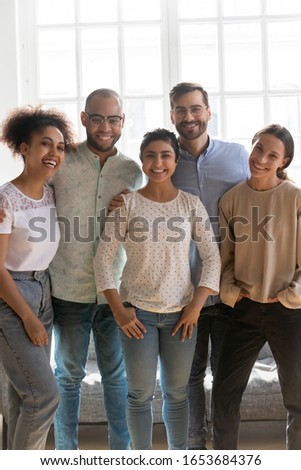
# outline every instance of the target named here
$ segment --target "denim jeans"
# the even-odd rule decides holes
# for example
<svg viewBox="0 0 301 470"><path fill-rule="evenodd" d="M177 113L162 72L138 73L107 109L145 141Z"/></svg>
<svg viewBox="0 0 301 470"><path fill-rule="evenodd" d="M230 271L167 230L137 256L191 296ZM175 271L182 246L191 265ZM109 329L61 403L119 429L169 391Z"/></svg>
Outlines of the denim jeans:
<svg viewBox="0 0 301 470"><path fill-rule="evenodd" d="M108 420L109 440L110 448L116 450L130 449L130 439L126 421L126 396L127 390L125 369L121 347L118 334L118 326L108 305L104 304L101 305L71 302L53 298L54 319L55 355L56 368L55 373L60 392L61 400L54 420L55 440L55 448L59 450L72 450L78 448L78 427L80 407L80 393L81 383L84 378L91 332L93 332L98 367L101 375L104 394L104 404Z"/></svg>
<svg viewBox="0 0 301 470"><path fill-rule="evenodd" d="M231 308L221 303L215 305L203 308L199 318L198 325L197 342L189 381L188 390L189 403L190 409L188 449L206 449L208 430L206 414L206 402L204 386L209 350L209 344L211 345L210 362L213 378L215 374L222 344L229 322Z"/></svg>
<svg viewBox="0 0 301 470"><path fill-rule="evenodd" d="M136 314L139 320L143 323L147 330L143 339L128 338L121 330L120 332L126 367L128 382L127 413L128 424L133 450L150 450L152 446L152 400L155 392L158 357L160 366L160 382L163 399L163 407L162 414L166 429L169 449L187 449L189 408L187 394L187 385L195 347L196 337L196 328L192 339L181 342L180 337L181 331L176 336L172 336L172 331L181 316L181 312L162 314L137 309Z"/></svg>
<svg viewBox="0 0 301 470"><path fill-rule="evenodd" d="M53 314L51 301L49 277L47 271L37 271L35 272L10 272L19 290L30 307L43 324L48 334L49 344L43 347L34 345L29 338L19 317L4 301L0 299L0 355L7 382L8 400L6 414L8 429L8 450L44 450L49 429L52 423L59 400L59 394L56 382L50 364L50 348Z"/></svg>
<svg viewBox="0 0 301 470"><path fill-rule="evenodd" d="M288 413L287 418L286 443L287 449L301 450L301 309L287 309L280 302L274 303L258 303L245 298L238 302L233 310L232 320L223 344L212 393L213 407L213 443L214 449L237 449L239 432L240 416L239 412L241 400L254 364L263 345L268 342L275 359L284 403Z"/></svg>

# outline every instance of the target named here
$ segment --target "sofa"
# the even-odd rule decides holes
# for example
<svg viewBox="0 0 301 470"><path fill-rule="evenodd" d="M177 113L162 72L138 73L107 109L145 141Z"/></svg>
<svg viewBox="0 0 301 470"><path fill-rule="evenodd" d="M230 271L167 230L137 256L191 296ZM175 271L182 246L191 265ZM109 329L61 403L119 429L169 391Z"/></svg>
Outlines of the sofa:
<svg viewBox="0 0 301 470"><path fill-rule="evenodd" d="M242 400L241 409L241 421L275 421L286 420L286 411L284 407L278 378L276 364L267 342L260 352L257 360L255 364ZM91 338L87 366L87 373L82 385L81 396L80 423L87 424L106 422L106 416L103 401L103 394L100 375L97 366L93 340ZM162 406L162 400L158 376L157 381L154 399L153 400L153 415L154 423L162 423L162 418L161 410ZM205 380L205 387L207 402L207 417L209 423L211 420L211 403L212 377L209 363Z"/></svg>
<svg viewBox="0 0 301 470"><path fill-rule="evenodd" d="M80 424L87 424L106 423L107 419L104 407L103 396L103 391L101 383L101 378L98 370L93 338L91 335L91 338L86 369L86 376L83 381L81 391ZM153 414L154 422L158 423L162 422L162 416L161 411L162 401L159 380L157 377L157 382L154 400L153 401Z"/></svg>
<svg viewBox="0 0 301 470"><path fill-rule="evenodd" d="M280 422L285 423L286 417L286 411L283 404L278 378L276 365L269 347L267 343L262 349L255 364L242 400L241 409L241 422L245 423L254 424L254 422L267 423L267 430L271 428L271 422L276 424ZM93 338L91 337L85 377L82 384L81 393L80 424L102 424L107 422L103 399L103 391L101 381L101 377L98 370L94 346ZM162 400L159 379L157 377L156 389L152 405L154 423L162 423L162 418L161 410L162 406ZM211 419L211 403L212 377L209 364L205 380L205 388L207 400L207 419L210 425ZM3 426L4 434L2 437L4 448L5 446L6 430L5 421L3 421L4 427ZM1 415L2 396L1 375L0 378L0 413Z"/></svg>

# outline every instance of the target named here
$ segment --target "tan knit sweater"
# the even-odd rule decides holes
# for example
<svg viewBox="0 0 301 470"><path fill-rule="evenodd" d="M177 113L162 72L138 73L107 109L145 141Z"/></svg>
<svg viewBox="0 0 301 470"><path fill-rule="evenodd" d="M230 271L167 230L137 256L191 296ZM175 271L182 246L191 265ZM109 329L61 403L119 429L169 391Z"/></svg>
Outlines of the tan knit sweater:
<svg viewBox="0 0 301 470"><path fill-rule="evenodd" d="M248 294L252 300L265 303L276 296L285 307L293 309L301 308L301 189L293 183L285 180L279 185L272 189L264 191L257 191L250 188L246 182L238 184L223 195L220 201L220 218L221 240L222 273L220 294L223 302L233 307L240 293L241 289Z"/></svg>

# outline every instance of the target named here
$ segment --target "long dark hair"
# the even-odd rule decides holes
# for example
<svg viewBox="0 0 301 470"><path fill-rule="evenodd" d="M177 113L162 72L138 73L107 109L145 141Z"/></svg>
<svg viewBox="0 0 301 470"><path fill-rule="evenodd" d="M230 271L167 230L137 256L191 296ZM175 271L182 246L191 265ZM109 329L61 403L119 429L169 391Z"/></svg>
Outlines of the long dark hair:
<svg viewBox="0 0 301 470"><path fill-rule="evenodd" d="M291 163L293 159L294 155L294 141L292 136L290 132L284 127L278 124L270 124L262 129L255 133L252 139L252 145L256 143L262 134L270 134L276 137L283 142L285 149L285 156L288 160L282 167L278 168L277 172L277 176L282 179L288 179L287 174L285 170Z"/></svg>

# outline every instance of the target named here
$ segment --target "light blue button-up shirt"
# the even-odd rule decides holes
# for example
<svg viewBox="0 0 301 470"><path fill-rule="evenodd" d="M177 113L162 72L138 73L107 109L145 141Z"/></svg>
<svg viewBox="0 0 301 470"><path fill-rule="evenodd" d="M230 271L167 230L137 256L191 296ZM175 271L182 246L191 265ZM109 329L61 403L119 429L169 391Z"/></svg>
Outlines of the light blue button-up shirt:
<svg viewBox="0 0 301 470"><path fill-rule="evenodd" d="M181 149L179 161L175 172L172 178L174 185L183 190L198 196L204 204L211 221L212 227L218 241L219 229L219 225L218 221L219 211L218 206L220 197L228 190L240 181L245 180L249 177L248 152L241 144L226 142L219 140L209 139L209 144L205 151L196 158L187 152ZM196 287L200 278L201 262L198 252L194 244L192 244L190 252L190 259L192 274L192 281ZM212 305L220 301L218 296L210 296L204 306Z"/></svg>
<svg viewBox="0 0 301 470"><path fill-rule="evenodd" d="M50 265L50 271L53 296L60 299L83 303L107 303L104 297L97 297L93 266L93 262L100 235L103 230L108 207L113 197L126 189L132 190L139 189L143 183L143 176L142 171L138 164L118 151L115 155L109 157L101 168L99 157L90 151L85 140L75 149L66 154L64 163L53 179L52 183L55 193L56 205L60 223L61 235L60 244L56 255ZM120 249L114 261L114 273L117 285L120 285L120 278L125 259L124 251Z"/></svg>

